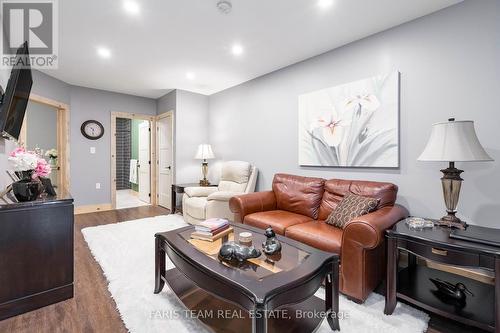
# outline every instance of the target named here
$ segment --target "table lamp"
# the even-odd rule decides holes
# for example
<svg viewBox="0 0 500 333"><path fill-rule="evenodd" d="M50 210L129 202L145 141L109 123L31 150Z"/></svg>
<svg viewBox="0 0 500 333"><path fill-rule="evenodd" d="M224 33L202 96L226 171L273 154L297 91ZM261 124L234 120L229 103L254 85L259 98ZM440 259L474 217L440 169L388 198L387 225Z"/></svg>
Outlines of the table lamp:
<svg viewBox="0 0 500 333"><path fill-rule="evenodd" d="M209 186L210 184L207 178L208 172L208 164L207 160L210 159L214 159L215 157L210 144L199 144L197 152L194 159L198 159L203 160L202 165L202 171L203 179L200 180L199 185L202 186Z"/></svg>
<svg viewBox="0 0 500 333"><path fill-rule="evenodd" d="M457 121L453 118L449 118L447 122L442 122L433 124L431 135L427 144L423 152L418 159L420 161L434 161L449 162L449 167L442 170L443 176L441 179L444 198L447 211L447 215L441 218L438 224L461 229L465 229L467 224L456 216L461 184L463 180L460 175L464 171L455 168L455 162L484 161L493 161L481 145L476 134L473 121Z"/></svg>

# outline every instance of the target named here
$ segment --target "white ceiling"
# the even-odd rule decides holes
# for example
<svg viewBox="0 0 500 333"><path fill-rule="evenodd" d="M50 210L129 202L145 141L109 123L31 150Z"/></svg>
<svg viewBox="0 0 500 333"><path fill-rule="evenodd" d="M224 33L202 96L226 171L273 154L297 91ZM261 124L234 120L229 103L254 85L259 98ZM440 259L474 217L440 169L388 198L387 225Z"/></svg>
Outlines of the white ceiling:
<svg viewBox="0 0 500 333"><path fill-rule="evenodd" d="M278 69L460 2L460 0L334 0L334 5L325 10L318 7L318 0L232 0L233 10L228 15L221 14L216 7L217 0L136 0L141 8L140 14L134 17L123 10L123 0L59 0L60 36L59 69L44 72L71 84L155 98L162 96L167 91L175 88L206 94L212 94ZM95 53L98 46L108 47L112 53L111 59L102 59ZM233 56L230 49L235 42L244 46L244 54L238 57ZM195 73L195 79L189 80L186 76L187 72Z"/></svg>

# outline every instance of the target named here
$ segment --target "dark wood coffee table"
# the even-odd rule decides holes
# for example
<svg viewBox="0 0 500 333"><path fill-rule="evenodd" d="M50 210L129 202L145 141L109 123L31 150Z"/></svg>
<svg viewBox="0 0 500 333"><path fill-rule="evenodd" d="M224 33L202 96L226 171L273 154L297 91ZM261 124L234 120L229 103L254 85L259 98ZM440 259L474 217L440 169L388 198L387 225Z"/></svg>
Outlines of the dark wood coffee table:
<svg viewBox="0 0 500 333"><path fill-rule="evenodd" d="M155 234L155 293L159 293L166 282L190 312L203 315L197 317L202 323L215 332L298 332L302 333L314 331L326 317L332 330L339 330L338 316L339 312L339 255L324 252L288 238L277 236L282 243L282 254L271 256L264 255L236 266L222 262L217 258L218 250L223 242L237 239L240 232L249 231L253 233L253 243L258 248L265 239L263 230L241 224L233 224L234 232L214 243L191 239L190 235L194 230L194 225L167 232ZM325 301L313 296L325 280L326 292ZM165 270L166 254L176 267Z"/></svg>

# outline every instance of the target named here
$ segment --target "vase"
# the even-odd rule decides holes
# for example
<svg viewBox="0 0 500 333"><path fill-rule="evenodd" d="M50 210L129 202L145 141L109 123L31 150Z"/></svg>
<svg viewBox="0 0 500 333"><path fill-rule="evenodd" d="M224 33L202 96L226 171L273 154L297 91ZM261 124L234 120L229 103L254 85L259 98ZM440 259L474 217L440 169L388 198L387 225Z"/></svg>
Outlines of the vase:
<svg viewBox="0 0 500 333"><path fill-rule="evenodd" d="M57 165L57 158L49 158L49 163L51 167L56 167Z"/></svg>
<svg viewBox="0 0 500 333"><path fill-rule="evenodd" d="M35 180L27 179L23 179L13 183L12 188L14 195L19 202L23 202L32 201L36 200L41 193L42 189L40 182Z"/></svg>
<svg viewBox="0 0 500 333"><path fill-rule="evenodd" d="M34 170L27 170L25 171L16 171L15 173L17 177L21 180L32 180L32 175L33 177Z"/></svg>

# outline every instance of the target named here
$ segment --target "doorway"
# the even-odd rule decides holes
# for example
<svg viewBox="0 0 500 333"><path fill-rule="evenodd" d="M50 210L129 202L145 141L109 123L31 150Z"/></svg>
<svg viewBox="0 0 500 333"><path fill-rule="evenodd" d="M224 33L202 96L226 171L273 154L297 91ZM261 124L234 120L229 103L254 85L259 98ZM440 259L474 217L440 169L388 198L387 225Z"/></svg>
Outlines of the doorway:
<svg viewBox="0 0 500 333"><path fill-rule="evenodd" d="M44 157L50 165L51 169L50 179L52 184L55 188L68 189L70 184L69 173L69 107L65 104L40 96L34 94L30 94L25 116L18 141L19 145Z"/></svg>
<svg viewBox="0 0 500 333"><path fill-rule="evenodd" d="M173 111L170 111L157 116L157 171L158 205L171 210L171 188L173 180L173 136L174 130Z"/></svg>
<svg viewBox="0 0 500 333"><path fill-rule="evenodd" d="M117 113L112 113L112 134L111 147L112 181L112 205L114 209L120 209L144 206L155 204L152 182L153 182L154 166L150 161L154 161L154 150L152 146L154 142L154 135L151 130L154 125L155 121L154 117L133 114Z"/></svg>

